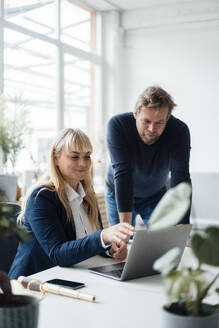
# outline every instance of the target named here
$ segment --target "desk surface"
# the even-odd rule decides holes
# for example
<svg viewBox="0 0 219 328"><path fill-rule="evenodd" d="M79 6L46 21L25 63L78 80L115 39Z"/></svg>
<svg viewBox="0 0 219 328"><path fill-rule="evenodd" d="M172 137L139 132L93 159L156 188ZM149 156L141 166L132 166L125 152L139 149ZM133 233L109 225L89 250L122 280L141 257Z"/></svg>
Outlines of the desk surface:
<svg viewBox="0 0 219 328"><path fill-rule="evenodd" d="M45 295L41 300L40 311L39 324L38 328L63 328L74 327L74 326L82 328L92 327L117 328L127 328L131 327L144 328L148 327L161 328L162 316L161 308L165 302L165 298L160 275L151 276L123 282L118 281L97 275L89 272L87 268L98 265L107 264L115 261L100 256L96 256L70 268L55 267L45 271L43 271L32 276L43 281L55 278L65 279L78 281L86 283L86 287L80 290L96 296L96 303L92 303L80 300L49 294ZM194 263L190 248L186 248L181 262L181 266L186 262Z"/></svg>

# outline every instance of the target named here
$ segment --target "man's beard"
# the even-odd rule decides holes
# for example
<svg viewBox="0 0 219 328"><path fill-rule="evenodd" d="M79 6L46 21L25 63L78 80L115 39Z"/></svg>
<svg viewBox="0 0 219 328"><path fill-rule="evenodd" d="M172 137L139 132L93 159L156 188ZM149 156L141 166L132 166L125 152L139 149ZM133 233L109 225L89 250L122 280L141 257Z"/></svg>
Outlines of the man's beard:
<svg viewBox="0 0 219 328"><path fill-rule="evenodd" d="M154 137L150 138L148 138L144 133L144 135L140 135L140 136L142 140L145 144L150 145L154 144L159 138L159 137L161 137L156 134Z"/></svg>

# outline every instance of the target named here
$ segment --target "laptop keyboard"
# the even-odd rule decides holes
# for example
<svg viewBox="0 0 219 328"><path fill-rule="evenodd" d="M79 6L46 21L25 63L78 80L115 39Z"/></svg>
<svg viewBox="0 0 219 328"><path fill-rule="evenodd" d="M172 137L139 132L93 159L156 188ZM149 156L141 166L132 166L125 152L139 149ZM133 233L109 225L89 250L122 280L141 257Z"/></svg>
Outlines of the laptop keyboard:
<svg viewBox="0 0 219 328"><path fill-rule="evenodd" d="M108 271L107 274L112 276L120 278L122 274L123 270L111 270L113 271Z"/></svg>
<svg viewBox="0 0 219 328"><path fill-rule="evenodd" d="M125 263L126 262L122 262L118 263L109 265L102 266L100 267L90 268L91 271L105 275L108 275L116 278L120 278L122 274Z"/></svg>

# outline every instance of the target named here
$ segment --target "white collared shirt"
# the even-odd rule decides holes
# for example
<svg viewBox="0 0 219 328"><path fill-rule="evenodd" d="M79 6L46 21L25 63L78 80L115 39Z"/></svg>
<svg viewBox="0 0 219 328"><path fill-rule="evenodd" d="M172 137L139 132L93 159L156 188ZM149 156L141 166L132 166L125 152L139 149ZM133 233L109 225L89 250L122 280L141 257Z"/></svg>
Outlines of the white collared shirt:
<svg viewBox="0 0 219 328"><path fill-rule="evenodd" d="M85 197L85 193L82 184L79 182L78 188L76 192L73 188L71 188L69 184L66 184L66 190L68 199L71 207L72 213L74 220L76 235L76 239L79 239L91 234L96 231L95 227L93 227L88 219L88 217L84 210L83 205L83 198Z"/></svg>
<svg viewBox="0 0 219 328"><path fill-rule="evenodd" d="M67 195L70 205L74 221L76 234L76 239L79 239L91 234L96 231L96 227L91 224L85 211L84 210L83 203L83 199L85 196L85 192L81 183L79 181L78 187L76 192L70 185L66 183L66 191ZM101 240L101 243L103 247L104 248L108 248L108 245L106 246L103 241L102 236L102 231L100 236Z"/></svg>

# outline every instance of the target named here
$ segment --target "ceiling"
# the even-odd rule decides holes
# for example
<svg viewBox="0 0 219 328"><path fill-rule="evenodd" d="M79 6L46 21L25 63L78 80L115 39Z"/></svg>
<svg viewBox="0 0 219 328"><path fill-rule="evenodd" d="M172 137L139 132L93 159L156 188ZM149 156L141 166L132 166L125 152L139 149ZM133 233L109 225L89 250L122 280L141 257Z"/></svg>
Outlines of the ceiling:
<svg viewBox="0 0 219 328"><path fill-rule="evenodd" d="M145 7L152 6L170 4L179 3L184 1L182 0L108 0L103 0L103 2L105 1L110 3L116 7L119 7L122 11L129 10L145 8ZM193 0L187 0L187 2L190 1L195 1Z"/></svg>
<svg viewBox="0 0 219 328"><path fill-rule="evenodd" d="M210 3L211 2L215 2L215 0L81 0L79 1L97 10L103 11L112 10L116 10L125 11L129 10L140 9L153 6L162 5L167 5L185 3L195 3L206 2Z"/></svg>

